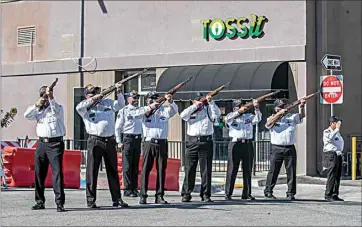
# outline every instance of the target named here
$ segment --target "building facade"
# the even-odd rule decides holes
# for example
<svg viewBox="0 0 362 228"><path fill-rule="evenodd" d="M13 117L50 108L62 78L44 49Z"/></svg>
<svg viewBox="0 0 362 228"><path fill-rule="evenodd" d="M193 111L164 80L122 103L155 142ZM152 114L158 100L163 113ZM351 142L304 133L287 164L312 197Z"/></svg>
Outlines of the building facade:
<svg viewBox="0 0 362 228"><path fill-rule="evenodd" d="M125 90L136 89L144 95L151 90L163 92L189 76L194 76L193 80L175 97L181 110L188 106L193 93L210 91L228 81L232 82L229 88L215 97L225 115L230 109L230 99L242 97L250 99L277 89L282 89L282 96L292 101L319 90L320 76L329 74L319 62L326 53L342 56L343 71L335 73L344 75L344 103L334 106L334 114L343 119L343 132L346 142L346 151L351 151L348 134L362 134L362 101L361 42L361 1L197 1L99 1L11 1L1 4L2 22L2 109L18 108L19 114L13 124L2 132L2 138L8 140L27 135L31 138L35 138L35 124L24 119L22 115L28 105L35 103L40 86L49 84L56 78L60 78L55 90L56 99L65 106L68 139L85 139L81 121L74 108L83 97L83 87L91 82L104 88L139 70L149 67L148 77L130 82L125 86ZM330 114L330 106L320 104L318 97L308 100L306 107L307 118L297 129L298 174L316 175L321 164L322 132L328 125L327 120ZM182 122L177 115L171 121L170 140L182 140L185 130ZM262 104L264 120L272 113L271 100ZM263 124L259 124L259 132L264 132Z"/></svg>

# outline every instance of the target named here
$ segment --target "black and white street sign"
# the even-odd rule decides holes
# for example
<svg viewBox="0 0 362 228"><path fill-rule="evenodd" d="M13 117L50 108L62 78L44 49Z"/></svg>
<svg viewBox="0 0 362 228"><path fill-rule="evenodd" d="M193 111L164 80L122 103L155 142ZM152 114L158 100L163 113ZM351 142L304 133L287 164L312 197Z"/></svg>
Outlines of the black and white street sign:
<svg viewBox="0 0 362 228"><path fill-rule="evenodd" d="M322 64L326 70L341 71L342 69L341 60L341 56L335 55L326 54L322 59Z"/></svg>

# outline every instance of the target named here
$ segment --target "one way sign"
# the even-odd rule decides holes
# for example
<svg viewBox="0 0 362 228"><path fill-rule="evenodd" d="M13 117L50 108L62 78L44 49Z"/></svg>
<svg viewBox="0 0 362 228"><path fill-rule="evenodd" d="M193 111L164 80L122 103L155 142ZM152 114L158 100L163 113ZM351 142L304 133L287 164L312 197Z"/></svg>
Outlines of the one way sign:
<svg viewBox="0 0 362 228"><path fill-rule="evenodd" d="M341 71L342 69L341 60L341 56L335 55L326 54L322 59L322 64L326 70Z"/></svg>

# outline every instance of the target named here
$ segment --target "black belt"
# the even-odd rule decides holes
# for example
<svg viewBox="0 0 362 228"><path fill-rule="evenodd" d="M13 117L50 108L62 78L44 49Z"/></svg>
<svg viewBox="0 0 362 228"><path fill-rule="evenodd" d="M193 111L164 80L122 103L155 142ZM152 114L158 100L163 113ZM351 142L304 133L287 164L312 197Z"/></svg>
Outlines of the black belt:
<svg viewBox="0 0 362 228"><path fill-rule="evenodd" d="M51 138L45 137L39 137L39 141L43 142L44 143L58 142L62 142L63 141L63 137L62 136L60 137L55 137Z"/></svg>
<svg viewBox="0 0 362 228"><path fill-rule="evenodd" d="M188 136L188 140L191 141L195 142L196 141L201 142L205 142L212 141L212 135L207 135L209 136Z"/></svg>
<svg viewBox="0 0 362 228"><path fill-rule="evenodd" d="M124 134L124 137L128 137L134 139L141 139L141 134Z"/></svg>
<svg viewBox="0 0 362 228"><path fill-rule="evenodd" d="M167 143L167 139L160 139L150 138L152 139L148 142L159 144L162 144Z"/></svg>
<svg viewBox="0 0 362 228"><path fill-rule="evenodd" d="M107 141L113 140L115 139L114 135L108 137L104 137L93 135L89 135L90 138L92 138L105 142L109 142Z"/></svg>
<svg viewBox="0 0 362 228"><path fill-rule="evenodd" d="M285 148L290 148L295 146L293 145L280 145L272 144L272 146L280 147Z"/></svg>
<svg viewBox="0 0 362 228"><path fill-rule="evenodd" d="M246 139L238 138L236 142L234 143L240 143L245 144L252 143L252 140L250 139Z"/></svg>

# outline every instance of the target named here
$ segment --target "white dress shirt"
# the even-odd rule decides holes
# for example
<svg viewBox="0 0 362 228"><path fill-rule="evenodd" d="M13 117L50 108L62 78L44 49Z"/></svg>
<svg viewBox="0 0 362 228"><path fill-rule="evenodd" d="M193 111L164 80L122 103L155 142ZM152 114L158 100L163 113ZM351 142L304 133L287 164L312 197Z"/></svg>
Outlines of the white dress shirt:
<svg viewBox="0 0 362 228"><path fill-rule="evenodd" d="M297 125L302 123L299 113L293 113L295 114L288 113L276 122L272 127L268 127L267 124L264 126L270 130L271 140L271 144L278 145L294 145L296 142L296 127ZM267 119L268 122L272 116Z"/></svg>
<svg viewBox="0 0 362 228"><path fill-rule="evenodd" d="M23 116L28 120L37 121L36 132L38 137L49 138L60 137L65 136L66 132L64 121L64 111L62 106L55 101L55 99L51 99L53 100L49 100L49 106L41 111L34 105L28 107Z"/></svg>
<svg viewBox="0 0 362 228"><path fill-rule="evenodd" d="M119 92L117 100L106 98L102 99L99 103L88 110L87 109L93 102L92 98L84 100L77 105L76 109L79 114L83 119L87 133L91 135L94 135L102 137L109 137L115 134L115 127L114 112L118 111L125 106L125 102L123 94Z"/></svg>
<svg viewBox="0 0 362 228"><path fill-rule="evenodd" d="M229 137L233 138L232 139L232 142L236 142L238 138L239 139L252 139L253 137L253 125L254 125L260 122L262 118L262 113L258 110L256 115L251 113L247 113L240 115L238 111L233 112L228 114L225 119L227 124L228 124L229 130Z"/></svg>
<svg viewBox="0 0 362 228"><path fill-rule="evenodd" d="M142 134L142 119L144 118L144 114L152 109L148 106L143 107L133 106L132 104L128 104L128 105L121 109L118 113L116 122L115 127L115 134L117 143L121 143L122 139L121 138L121 134L135 134L137 135Z"/></svg>
<svg viewBox="0 0 362 228"><path fill-rule="evenodd" d="M197 106L195 105L194 104L184 110L180 115L181 118L186 122L187 122L187 135L192 136L206 136L211 135L214 133L213 122L218 120L221 114L220 110L217 106L214 101L211 101L208 106L204 106L200 111L194 114L192 114L196 109L197 111ZM211 122L209 118L209 116L211 118Z"/></svg>
<svg viewBox="0 0 362 228"><path fill-rule="evenodd" d="M323 152L334 151L339 155L343 155L342 154L344 147L344 140L340 133L339 129L337 128L334 130L329 127L323 131L323 144L324 142Z"/></svg>
<svg viewBox="0 0 362 228"><path fill-rule="evenodd" d="M152 116L148 118L144 115L142 122L143 132L143 136L145 137L145 141L150 141L152 138L157 139L167 139L168 135L168 123L169 119L173 117L178 111L178 107L174 101L170 106L162 105L158 108L158 109Z"/></svg>

